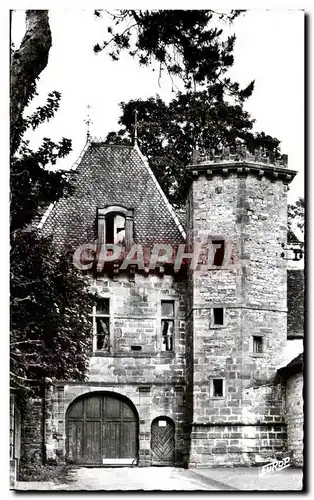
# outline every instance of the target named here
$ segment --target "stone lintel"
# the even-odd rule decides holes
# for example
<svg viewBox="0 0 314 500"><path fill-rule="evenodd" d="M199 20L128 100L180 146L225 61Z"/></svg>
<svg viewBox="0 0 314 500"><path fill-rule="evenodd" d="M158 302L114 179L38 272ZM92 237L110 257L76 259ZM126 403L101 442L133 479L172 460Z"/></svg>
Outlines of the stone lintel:
<svg viewBox="0 0 314 500"><path fill-rule="evenodd" d="M149 385L143 385L138 387L139 392L144 393L149 393L151 389L151 386Z"/></svg>

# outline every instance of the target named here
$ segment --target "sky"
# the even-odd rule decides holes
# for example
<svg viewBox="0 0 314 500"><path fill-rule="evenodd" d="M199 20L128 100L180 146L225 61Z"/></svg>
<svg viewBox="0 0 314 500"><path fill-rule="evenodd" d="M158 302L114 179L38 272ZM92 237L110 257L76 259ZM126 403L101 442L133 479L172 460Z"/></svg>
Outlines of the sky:
<svg viewBox="0 0 314 500"><path fill-rule="evenodd" d="M106 13L100 20L93 16L93 10L64 10L51 8L50 19L53 43L50 53L48 65L41 75L38 87L38 96L33 100L30 110L45 102L48 92L58 90L62 95L60 109L51 121L28 135L34 148L40 144L42 137L49 137L56 141L64 137L72 139L73 152L58 165L68 169L76 160L85 143L87 127L84 122L87 116L87 105L91 105L90 114L92 122L90 130L92 136L105 138L108 132L119 128L120 102L138 98L147 98L158 94L167 102L174 96L170 79L165 76L158 85L158 72L148 68L142 68L127 54L123 54L119 62L113 62L105 52L95 55L92 47L105 38L110 18ZM225 23L223 28L236 35L234 55L235 62L228 75L243 86L255 79L255 91L244 107L256 120L254 131L263 131L281 140L281 151L289 155L289 168L297 170L298 174L290 186L289 202L304 194L304 13L300 10L282 10L252 10L237 18L230 29ZM12 23L12 39L17 48L23 36L25 27L24 10L15 10Z"/></svg>

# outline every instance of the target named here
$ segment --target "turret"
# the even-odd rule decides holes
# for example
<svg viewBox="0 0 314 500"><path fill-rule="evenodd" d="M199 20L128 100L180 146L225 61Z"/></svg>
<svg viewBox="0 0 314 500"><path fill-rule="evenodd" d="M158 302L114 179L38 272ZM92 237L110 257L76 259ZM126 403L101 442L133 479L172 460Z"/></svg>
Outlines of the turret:
<svg viewBox="0 0 314 500"><path fill-rule="evenodd" d="M287 189L297 172L287 169L287 155L278 158L257 149L253 154L242 146L232 153L229 148L223 148L218 154L214 151L205 154L195 151L192 164L188 168L192 178L187 204L187 241L192 246L202 243L204 247L213 245L215 257L195 270L189 270L189 298L187 332L189 359L189 389L191 412L190 416L192 433L190 463L216 464L218 454L220 463L231 464L256 462L258 456L268 455L282 445L285 429L280 406L282 401L273 382L287 339L287 275L286 262L282 257L282 247L287 243Z"/></svg>

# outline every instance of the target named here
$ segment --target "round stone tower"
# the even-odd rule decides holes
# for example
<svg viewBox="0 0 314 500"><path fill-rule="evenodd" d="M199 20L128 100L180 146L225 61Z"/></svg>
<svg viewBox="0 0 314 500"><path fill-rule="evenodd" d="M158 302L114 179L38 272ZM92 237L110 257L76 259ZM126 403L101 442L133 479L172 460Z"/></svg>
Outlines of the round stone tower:
<svg viewBox="0 0 314 500"><path fill-rule="evenodd" d="M189 292L187 316L188 390L190 448L188 461L190 466L253 464L280 456L285 450L285 431L284 401L275 377L287 339L287 276L286 261L281 257L282 245L286 245L287 231L287 186L297 173L287 169L287 155L275 162L258 151L253 155L243 148L232 155L227 148L218 155L201 156L197 153L189 169L193 178L187 203L187 240L191 247L201 242L206 249L197 269L188 271Z"/></svg>

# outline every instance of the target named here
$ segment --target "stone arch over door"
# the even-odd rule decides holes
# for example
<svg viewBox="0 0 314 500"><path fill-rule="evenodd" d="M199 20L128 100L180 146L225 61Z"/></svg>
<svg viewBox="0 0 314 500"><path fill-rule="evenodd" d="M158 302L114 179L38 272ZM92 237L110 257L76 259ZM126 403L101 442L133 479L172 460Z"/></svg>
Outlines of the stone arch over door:
<svg viewBox="0 0 314 500"><path fill-rule="evenodd" d="M151 429L151 457L152 465L159 466L170 466L174 465L175 461L175 425L172 419L164 416L160 416L155 418L152 422Z"/></svg>
<svg viewBox="0 0 314 500"><path fill-rule="evenodd" d="M133 403L126 397L113 392L97 391L82 395L75 399L69 406L66 413L66 462L80 465L135 465L138 461L138 446L139 420L137 411Z"/></svg>

